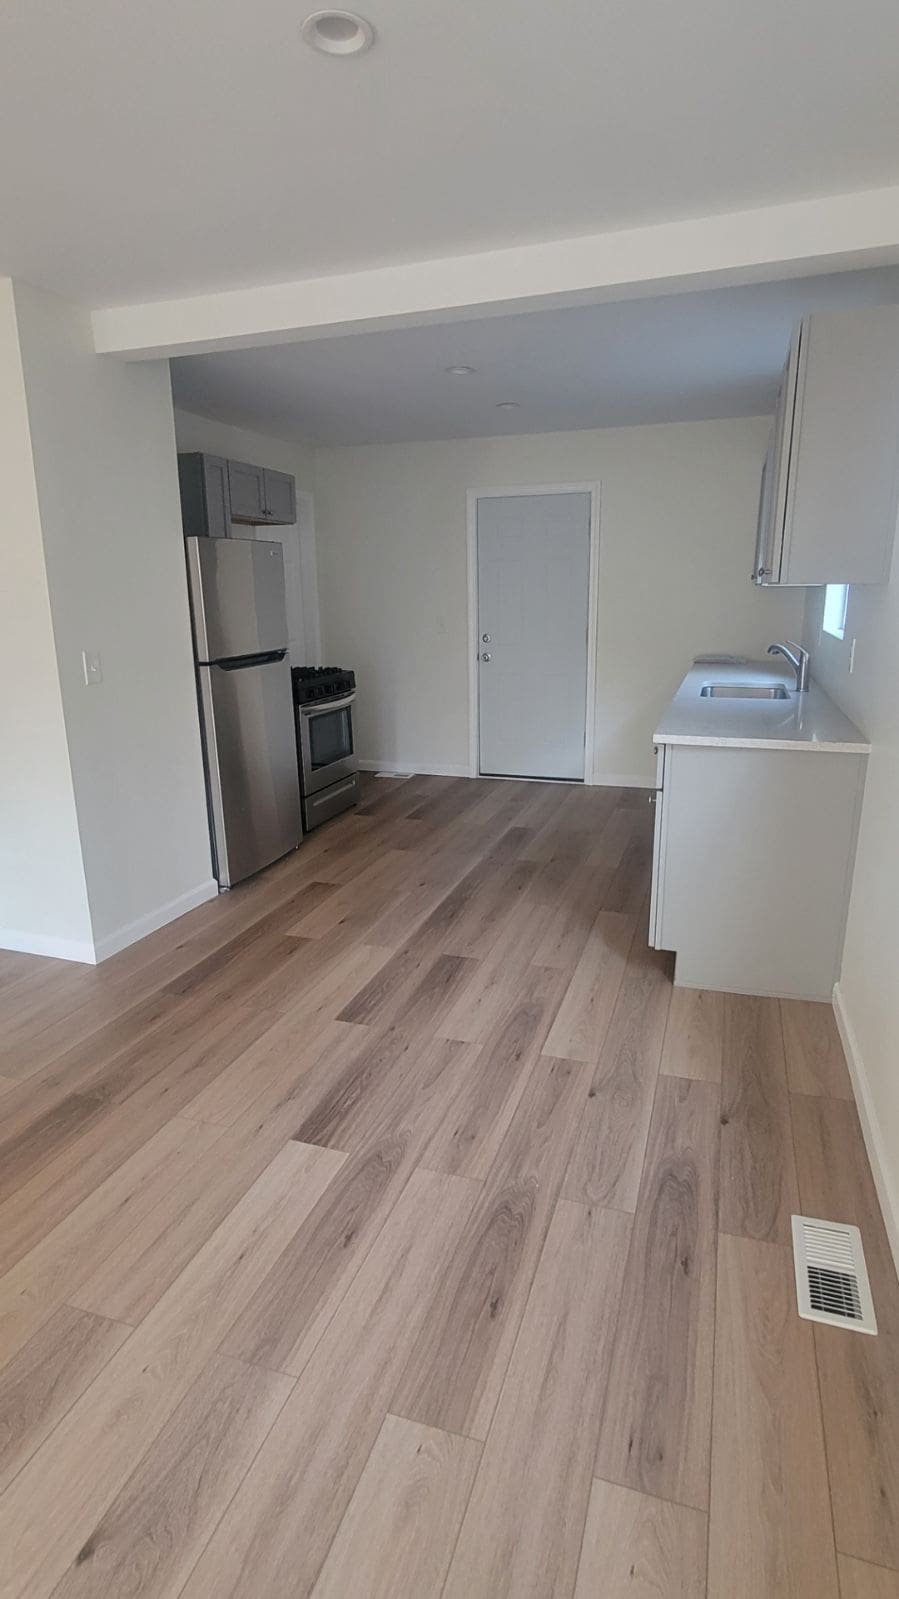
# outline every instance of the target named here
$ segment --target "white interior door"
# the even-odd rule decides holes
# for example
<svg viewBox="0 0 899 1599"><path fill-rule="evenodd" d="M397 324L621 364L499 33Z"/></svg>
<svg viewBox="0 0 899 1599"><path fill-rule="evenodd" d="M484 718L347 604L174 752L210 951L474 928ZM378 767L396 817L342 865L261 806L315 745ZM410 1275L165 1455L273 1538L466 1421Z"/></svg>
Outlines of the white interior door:
<svg viewBox="0 0 899 1599"><path fill-rule="evenodd" d="M477 501L479 771L486 775L584 779L591 502L589 491L486 496Z"/></svg>

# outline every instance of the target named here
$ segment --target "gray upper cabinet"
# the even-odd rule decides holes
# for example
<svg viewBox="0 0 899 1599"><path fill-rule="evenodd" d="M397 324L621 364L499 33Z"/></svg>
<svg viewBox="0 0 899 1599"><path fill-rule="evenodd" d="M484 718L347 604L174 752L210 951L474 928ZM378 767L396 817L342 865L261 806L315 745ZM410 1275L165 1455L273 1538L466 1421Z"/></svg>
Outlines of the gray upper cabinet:
<svg viewBox="0 0 899 1599"><path fill-rule="evenodd" d="M226 537L230 534L231 514L228 462L224 458L200 453L185 453L178 456L178 463L184 536Z"/></svg>
<svg viewBox="0 0 899 1599"><path fill-rule="evenodd" d="M877 307L838 313L817 313L803 319L794 336L779 390L776 414L762 477L753 581L763 586L877 583L887 575L896 523L899 488L899 307Z"/></svg>
<svg viewBox="0 0 899 1599"><path fill-rule="evenodd" d="M255 525L294 525L297 519L295 478L286 473L201 453L179 453L178 460L184 536L226 537L232 535L232 523Z"/></svg>
<svg viewBox="0 0 899 1599"><path fill-rule="evenodd" d="M231 460L228 464L232 520L254 524L266 521L265 505L264 472L262 468Z"/></svg>
<svg viewBox="0 0 899 1599"><path fill-rule="evenodd" d="M232 461L229 466L232 520L251 524L288 525L296 523L296 503L295 480L291 475L268 468L263 468Z"/></svg>

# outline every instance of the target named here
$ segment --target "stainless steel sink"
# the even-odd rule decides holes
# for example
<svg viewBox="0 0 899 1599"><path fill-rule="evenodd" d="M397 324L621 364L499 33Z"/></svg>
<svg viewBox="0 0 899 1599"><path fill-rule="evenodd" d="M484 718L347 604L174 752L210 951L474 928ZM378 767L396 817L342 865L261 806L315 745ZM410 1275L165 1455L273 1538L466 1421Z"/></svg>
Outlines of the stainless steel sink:
<svg viewBox="0 0 899 1599"><path fill-rule="evenodd" d="M700 697L772 700L785 700L789 698L789 692L784 684L762 685L730 683L705 683L700 690Z"/></svg>

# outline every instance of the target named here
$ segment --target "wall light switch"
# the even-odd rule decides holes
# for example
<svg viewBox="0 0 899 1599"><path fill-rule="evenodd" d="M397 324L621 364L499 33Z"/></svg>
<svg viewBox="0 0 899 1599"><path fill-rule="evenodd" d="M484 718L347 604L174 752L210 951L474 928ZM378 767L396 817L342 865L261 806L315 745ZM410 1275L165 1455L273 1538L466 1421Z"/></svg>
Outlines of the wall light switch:
<svg viewBox="0 0 899 1599"><path fill-rule="evenodd" d="M82 655L84 682L86 686L93 686L103 681L102 664L100 653L83 650Z"/></svg>

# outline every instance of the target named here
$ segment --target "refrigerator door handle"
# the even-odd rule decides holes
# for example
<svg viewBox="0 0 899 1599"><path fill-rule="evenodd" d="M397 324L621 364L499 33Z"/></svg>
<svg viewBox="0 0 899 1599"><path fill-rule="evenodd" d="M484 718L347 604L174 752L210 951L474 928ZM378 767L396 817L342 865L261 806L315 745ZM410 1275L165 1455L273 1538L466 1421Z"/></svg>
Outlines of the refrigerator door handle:
<svg viewBox="0 0 899 1599"><path fill-rule="evenodd" d="M286 648L272 651L260 652L254 654L223 658L211 663L226 671L234 671L278 662L284 659L287 653Z"/></svg>

